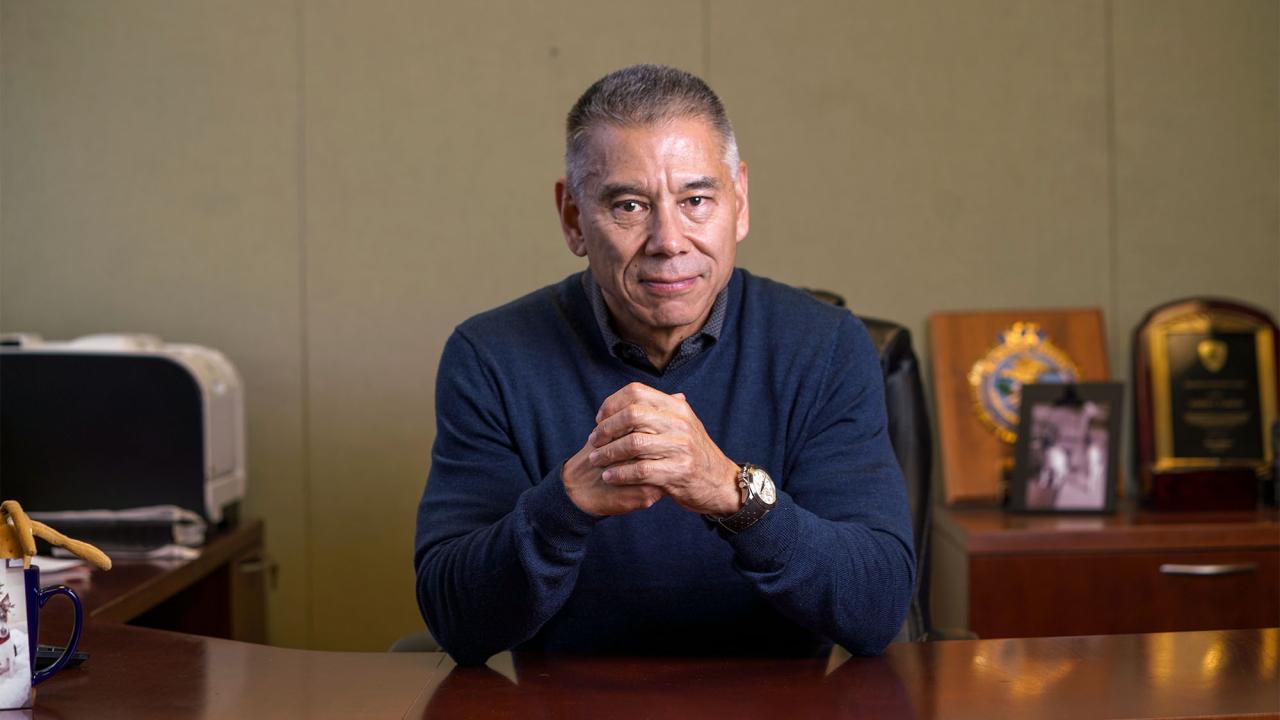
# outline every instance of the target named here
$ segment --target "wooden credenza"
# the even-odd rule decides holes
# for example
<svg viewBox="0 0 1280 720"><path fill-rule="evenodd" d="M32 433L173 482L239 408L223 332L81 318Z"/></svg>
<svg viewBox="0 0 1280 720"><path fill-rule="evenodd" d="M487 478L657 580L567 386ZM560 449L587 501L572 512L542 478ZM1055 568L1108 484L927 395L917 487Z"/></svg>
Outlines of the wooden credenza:
<svg viewBox="0 0 1280 720"><path fill-rule="evenodd" d="M1115 515L1083 516L1016 515L996 509L937 509L933 537L932 610L936 626L969 629L984 638L1085 635L1280 626L1280 526L1276 510L1241 513L1170 514L1145 512L1124 504Z"/></svg>
<svg viewBox="0 0 1280 720"><path fill-rule="evenodd" d="M266 599L269 564L263 553L263 522L250 519L226 530L212 531L199 557L192 560L120 561L108 573L94 569L87 579L42 578L45 585L63 582L80 595L86 617L100 623L118 623L256 643L267 642ZM63 644L72 620L71 605L58 598L47 605L41 615L41 643Z"/></svg>

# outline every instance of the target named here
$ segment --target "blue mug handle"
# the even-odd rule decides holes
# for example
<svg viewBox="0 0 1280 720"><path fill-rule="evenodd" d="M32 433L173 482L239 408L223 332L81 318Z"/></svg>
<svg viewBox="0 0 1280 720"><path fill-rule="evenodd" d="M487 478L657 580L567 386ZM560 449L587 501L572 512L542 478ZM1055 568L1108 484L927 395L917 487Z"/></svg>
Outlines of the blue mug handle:
<svg viewBox="0 0 1280 720"><path fill-rule="evenodd" d="M81 601L77 594L70 588L64 585L60 585L38 590L34 593L38 599L37 613L54 595L64 595L70 599L74 608L74 623L71 637L64 652L53 664L42 670L34 672L32 680L33 684L38 684L52 676L60 670L68 663L76 649L80 638L83 620L83 613ZM39 639L33 636L29 641L34 645Z"/></svg>

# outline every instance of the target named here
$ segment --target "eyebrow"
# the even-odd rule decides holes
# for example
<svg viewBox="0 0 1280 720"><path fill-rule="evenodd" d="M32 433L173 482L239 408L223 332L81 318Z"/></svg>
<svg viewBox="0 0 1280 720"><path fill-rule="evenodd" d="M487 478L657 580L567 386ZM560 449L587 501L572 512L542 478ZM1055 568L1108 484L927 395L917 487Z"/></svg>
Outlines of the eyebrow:
<svg viewBox="0 0 1280 720"><path fill-rule="evenodd" d="M623 195L639 195L643 196L647 194L644 189L638 186L625 183L606 183L601 189L599 196L601 200L606 202ZM680 189L681 193L696 190L712 190L719 189L721 183L713 176L702 176L685 183Z"/></svg>
<svg viewBox="0 0 1280 720"><path fill-rule="evenodd" d="M638 186L622 183L606 183L601 189L599 196L601 200L607 202L617 197L624 195L645 195L643 189Z"/></svg>
<svg viewBox="0 0 1280 720"><path fill-rule="evenodd" d="M705 176L689 181L682 186L681 191L685 192L693 190L712 190L719 189L720 183L717 179L711 176Z"/></svg>

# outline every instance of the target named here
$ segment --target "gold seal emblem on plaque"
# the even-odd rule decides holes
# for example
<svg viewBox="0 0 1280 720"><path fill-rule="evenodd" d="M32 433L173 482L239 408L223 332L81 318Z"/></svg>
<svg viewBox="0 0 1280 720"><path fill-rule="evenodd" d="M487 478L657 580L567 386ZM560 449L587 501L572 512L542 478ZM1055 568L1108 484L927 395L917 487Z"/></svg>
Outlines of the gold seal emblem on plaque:
<svg viewBox="0 0 1280 720"><path fill-rule="evenodd" d="M1003 441L1009 443L1016 442L1022 385L1035 383L1070 383L1076 381L1079 374L1075 365L1066 353L1048 341L1046 333L1034 322L1016 322L998 336L998 344L972 366L968 378L974 401L974 409L979 419Z"/></svg>
<svg viewBox="0 0 1280 720"><path fill-rule="evenodd" d="M1197 344L1197 352L1202 365L1211 373L1217 373L1225 366L1228 355L1228 348L1226 343L1218 339L1204 339Z"/></svg>

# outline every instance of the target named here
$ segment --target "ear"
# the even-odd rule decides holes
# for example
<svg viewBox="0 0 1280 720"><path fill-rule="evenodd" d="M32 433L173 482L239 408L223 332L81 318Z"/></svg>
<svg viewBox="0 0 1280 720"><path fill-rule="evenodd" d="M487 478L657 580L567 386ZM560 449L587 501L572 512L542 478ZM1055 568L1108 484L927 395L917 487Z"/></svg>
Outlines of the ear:
<svg viewBox="0 0 1280 720"><path fill-rule="evenodd" d="M734 190L737 202L736 237L737 242L740 242L748 235L750 223L749 213L748 170L746 161L740 161L736 180L734 184Z"/></svg>
<svg viewBox="0 0 1280 720"><path fill-rule="evenodd" d="M567 245L573 254L580 257L586 257L586 242L581 230L579 208L569 192L566 179L562 177L555 184L555 200L558 214Z"/></svg>

